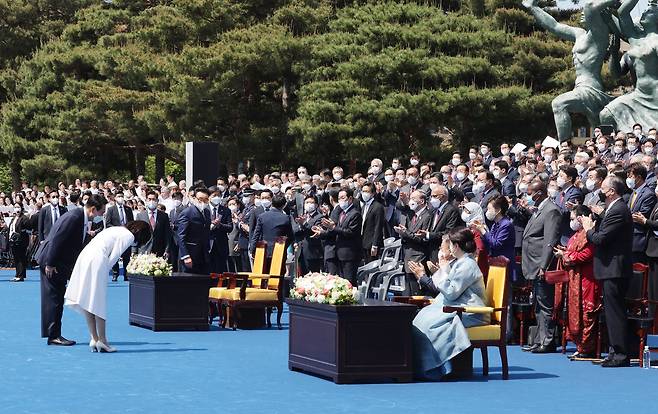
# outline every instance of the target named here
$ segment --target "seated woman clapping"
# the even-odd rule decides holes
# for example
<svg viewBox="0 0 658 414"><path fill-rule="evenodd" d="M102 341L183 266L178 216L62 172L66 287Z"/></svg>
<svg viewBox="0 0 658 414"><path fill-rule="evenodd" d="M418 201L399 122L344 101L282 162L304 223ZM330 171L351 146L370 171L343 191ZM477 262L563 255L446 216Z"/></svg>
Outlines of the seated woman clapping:
<svg viewBox="0 0 658 414"><path fill-rule="evenodd" d="M433 303L420 311L413 321L416 375L420 378L428 380L439 380L452 371L450 360L471 346L465 328L489 324L491 316L464 313L460 319L455 313L443 313L443 306L487 306L482 273L473 257L476 248L472 232L468 228L452 229L449 235L449 250L456 260L449 266L446 260L440 270L446 273L436 279L435 286L439 293ZM411 262L409 267L419 279L427 277L424 267L419 263Z"/></svg>

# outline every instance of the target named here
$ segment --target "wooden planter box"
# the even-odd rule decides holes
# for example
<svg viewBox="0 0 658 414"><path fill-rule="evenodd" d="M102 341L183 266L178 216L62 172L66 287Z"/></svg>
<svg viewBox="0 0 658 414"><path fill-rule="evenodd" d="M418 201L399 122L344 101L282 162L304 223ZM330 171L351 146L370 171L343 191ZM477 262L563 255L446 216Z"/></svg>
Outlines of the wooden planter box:
<svg viewBox="0 0 658 414"><path fill-rule="evenodd" d="M413 305L373 300L366 300L363 304L335 306L288 299L290 314L289 347L289 369L311 373L330 378L336 383L344 383L366 381L396 380L400 382L408 382L413 380L412 335L412 321L418 309Z"/></svg>
<svg viewBox="0 0 658 414"><path fill-rule="evenodd" d="M209 330L208 309L208 292L211 281L209 276L175 273L169 277L154 277L136 274L129 274L129 324L133 325L148 328L154 331L198 330Z"/></svg>

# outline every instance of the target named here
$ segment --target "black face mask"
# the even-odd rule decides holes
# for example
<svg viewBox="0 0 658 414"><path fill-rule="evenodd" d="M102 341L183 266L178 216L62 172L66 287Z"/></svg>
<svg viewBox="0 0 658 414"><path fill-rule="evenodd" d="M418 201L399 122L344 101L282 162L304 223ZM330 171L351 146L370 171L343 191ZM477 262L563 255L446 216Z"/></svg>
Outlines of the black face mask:
<svg viewBox="0 0 658 414"><path fill-rule="evenodd" d="M601 202L605 202L606 200L606 196L602 191L600 192L599 193L599 198Z"/></svg>

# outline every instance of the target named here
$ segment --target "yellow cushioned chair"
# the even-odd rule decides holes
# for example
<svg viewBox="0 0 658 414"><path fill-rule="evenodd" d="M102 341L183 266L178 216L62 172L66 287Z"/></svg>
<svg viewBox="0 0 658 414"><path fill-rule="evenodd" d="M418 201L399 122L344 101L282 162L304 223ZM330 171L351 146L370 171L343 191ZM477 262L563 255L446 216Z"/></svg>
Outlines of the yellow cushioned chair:
<svg viewBox="0 0 658 414"><path fill-rule="evenodd" d="M279 237L275 241L269 273L232 274L227 273L223 276L229 279L229 285L227 289L218 290L211 293L231 315L231 327L236 330L236 317L241 308L262 308L267 310L267 325L271 328L271 311L273 307L277 307L277 326L281 330L281 320L283 309L283 283L279 282L283 277L282 273L284 268L286 253L286 237ZM241 286L237 288L237 281L241 281ZM252 281L252 287L248 287L248 281ZM224 318L224 327L226 322L228 318Z"/></svg>
<svg viewBox="0 0 658 414"><path fill-rule="evenodd" d="M493 306L481 307L458 307L444 306L444 312L457 312L460 317L463 312L492 315L490 325L467 328L468 337L473 347L481 349L483 365L483 375L488 376L488 356L487 347L496 345L499 349L502 366L502 375L504 380L508 380L509 372L506 348L506 328L508 301L508 259L502 256L488 259L490 265L486 287L486 294L488 303Z"/></svg>
<svg viewBox="0 0 658 414"><path fill-rule="evenodd" d="M215 316L220 316L220 325L226 325L226 318L223 318L220 309L221 297L220 292L224 291L230 288L236 288L235 281L233 279L233 285L231 285L231 280L228 274L220 274L212 273L211 278L216 281L216 286L209 289L209 318L211 323ZM267 244L265 241L261 241L256 244L256 250L254 255L253 272L239 272L238 275L244 275L248 276L253 275L260 275L264 273L265 257ZM225 280L228 280L228 287L223 286Z"/></svg>

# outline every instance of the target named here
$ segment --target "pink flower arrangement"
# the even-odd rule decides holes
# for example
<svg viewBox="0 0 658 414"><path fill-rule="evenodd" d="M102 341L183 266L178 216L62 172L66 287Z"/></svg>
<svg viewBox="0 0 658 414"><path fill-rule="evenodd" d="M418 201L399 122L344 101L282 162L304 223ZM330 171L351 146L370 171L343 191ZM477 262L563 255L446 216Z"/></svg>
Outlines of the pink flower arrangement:
<svg viewBox="0 0 658 414"><path fill-rule="evenodd" d="M310 273L303 277L297 278L291 291L291 298L312 302L336 305L352 304L357 302L357 288L352 286L348 280L341 278L337 276L324 273Z"/></svg>

